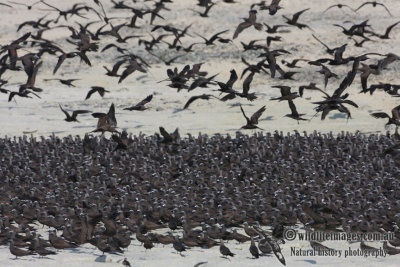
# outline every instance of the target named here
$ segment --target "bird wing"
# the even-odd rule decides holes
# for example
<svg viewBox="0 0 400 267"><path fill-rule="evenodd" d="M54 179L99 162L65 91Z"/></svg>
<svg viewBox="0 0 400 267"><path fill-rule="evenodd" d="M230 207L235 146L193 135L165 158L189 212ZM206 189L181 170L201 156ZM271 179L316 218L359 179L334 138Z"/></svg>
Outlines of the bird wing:
<svg viewBox="0 0 400 267"><path fill-rule="evenodd" d="M388 37L390 32L396 25L400 23L400 21L397 22L389 26L386 30L384 36L387 36Z"/></svg>
<svg viewBox="0 0 400 267"><path fill-rule="evenodd" d="M62 111L66 116L68 119L70 117L69 113L65 110L64 110L60 104L59 105L59 106Z"/></svg>
<svg viewBox="0 0 400 267"><path fill-rule="evenodd" d="M240 33L245 29L251 26L253 24L249 23L251 22L245 21L241 23L237 26L237 27L234 33L232 38L234 39L237 38Z"/></svg>
<svg viewBox="0 0 400 267"><path fill-rule="evenodd" d="M141 106L146 104L150 102L152 100L153 96L154 95L150 95L148 96L137 104L137 106Z"/></svg>
<svg viewBox="0 0 400 267"><path fill-rule="evenodd" d="M254 73L255 72L251 72L244 81L243 84L243 94L248 94L248 93L250 89L250 85L253 79Z"/></svg>
<svg viewBox="0 0 400 267"><path fill-rule="evenodd" d="M209 42L212 42L216 40L220 34L222 34L227 32L230 30L225 30L223 31L222 31L213 35L209 40Z"/></svg>
<svg viewBox="0 0 400 267"><path fill-rule="evenodd" d="M287 101L289 102L289 107L291 110L291 114L295 116L299 116L298 112L297 111L296 107L293 101L291 100Z"/></svg>
<svg viewBox="0 0 400 267"><path fill-rule="evenodd" d="M310 9L311 8L307 8L305 9L300 11L296 13L292 16L292 20L295 24L296 23L300 15L306 11Z"/></svg>
<svg viewBox="0 0 400 267"><path fill-rule="evenodd" d="M369 114L375 118L390 118L388 114L383 112L378 112L374 113Z"/></svg>
<svg viewBox="0 0 400 267"><path fill-rule="evenodd" d="M362 4L356 9L353 11L358 11L359 9L368 4L370 4L370 2L365 2Z"/></svg>
<svg viewBox="0 0 400 267"><path fill-rule="evenodd" d="M264 106L262 107L256 112L251 116L251 120L252 124L258 124L258 120L259 118L266 109L266 107Z"/></svg>
<svg viewBox="0 0 400 267"><path fill-rule="evenodd" d="M115 108L113 103L112 103L107 114L107 123L111 126L116 127L117 125L117 121L115 115Z"/></svg>
<svg viewBox="0 0 400 267"><path fill-rule="evenodd" d="M191 103L192 103L196 100L202 97L200 96L193 96L190 98L189 99L184 106L183 110L184 109L185 109L189 107Z"/></svg>
<svg viewBox="0 0 400 267"><path fill-rule="evenodd" d="M400 121L400 105L396 106L396 107L392 109L392 115L393 119L398 120L396 121Z"/></svg>
<svg viewBox="0 0 400 267"><path fill-rule="evenodd" d="M91 87L93 88L89 90L85 99L86 100L90 98L92 94L96 92L97 90L98 89Z"/></svg>
<svg viewBox="0 0 400 267"><path fill-rule="evenodd" d="M232 68L230 77L227 83L226 82L226 86L229 88L232 88L233 84L235 83L238 78L237 74L234 68L233 70Z"/></svg>
<svg viewBox="0 0 400 267"><path fill-rule="evenodd" d="M37 73L40 67L42 66L43 62L44 61L41 61L39 62L34 66L32 74L29 76L27 81L26 85L29 86L33 87L35 83Z"/></svg>
<svg viewBox="0 0 400 267"><path fill-rule="evenodd" d="M251 121L250 120L246 115L241 105L240 106L241 111L247 122Z"/></svg>
<svg viewBox="0 0 400 267"><path fill-rule="evenodd" d="M74 110L72 114L72 118L76 118L79 114L89 113L92 111L86 110Z"/></svg>
<svg viewBox="0 0 400 267"><path fill-rule="evenodd" d="M164 138L165 143L166 142L170 142L174 140L173 139L171 135L162 127L160 125L159 130L161 134Z"/></svg>
<svg viewBox="0 0 400 267"><path fill-rule="evenodd" d="M66 54L62 54L58 59L57 63L53 71L53 75L54 75L65 60L66 58Z"/></svg>

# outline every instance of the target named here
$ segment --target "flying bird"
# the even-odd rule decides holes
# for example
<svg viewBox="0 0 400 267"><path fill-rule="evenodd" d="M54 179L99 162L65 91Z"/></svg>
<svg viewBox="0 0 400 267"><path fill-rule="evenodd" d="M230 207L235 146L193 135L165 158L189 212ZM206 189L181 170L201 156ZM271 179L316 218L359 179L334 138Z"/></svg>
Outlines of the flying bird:
<svg viewBox="0 0 400 267"><path fill-rule="evenodd" d="M80 114L88 113L92 111L86 110L74 110L71 116L67 111L63 109L61 105L60 106L59 104L60 108L65 115L66 116L65 121L70 122L80 122L77 120L77 116Z"/></svg>
<svg viewBox="0 0 400 267"><path fill-rule="evenodd" d="M86 100L90 98L92 94L96 93L97 92L99 93L101 97L104 97L105 92L111 92L107 90L103 87L97 86L92 86L90 90L89 90L85 99Z"/></svg>
<svg viewBox="0 0 400 267"><path fill-rule="evenodd" d="M247 117L241 105L240 104L240 108L242 113L246 120L246 125L242 126L241 129L262 129L257 126L259 118L266 109L266 107L265 106L261 107L258 111L253 114L250 119Z"/></svg>
<svg viewBox="0 0 400 267"><path fill-rule="evenodd" d="M148 96L144 99L135 105L127 108L124 108L124 110L128 110L130 111L134 110L143 111L147 109L147 107L145 105L151 101L153 97L153 95L150 95Z"/></svg>
<svg viewBox="0 0 400 267"><path fill-rule="evenodd" d="M250 10L249 13L249 17L244 19L244 22L240 23L237 27L233 35L233 39L237 38L242 31L252 26L258 30L261 30L262 28L262 24L256 22L256 15L257 11L255 10Z"/></svg>

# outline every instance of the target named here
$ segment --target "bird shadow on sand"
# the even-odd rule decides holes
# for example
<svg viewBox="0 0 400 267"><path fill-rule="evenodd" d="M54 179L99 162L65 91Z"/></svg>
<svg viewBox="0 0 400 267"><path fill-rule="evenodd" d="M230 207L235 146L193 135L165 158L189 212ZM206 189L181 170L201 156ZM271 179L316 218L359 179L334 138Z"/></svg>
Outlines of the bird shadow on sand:
<svg viewBox="0 0 400 267"><path fill-rule="evenodd" d="M265 118L258 120L261 121L268 121L273 120L273 117L275 116L266 116Z"/></svg>
<svg viewBox="0 0 400 267"><path fill-rule="evenodd" d="M302 261L312 264L316 264L318 263L314 260L296 260L298 261Z"/></svg>
<svg viewBox="0 0 400 267"><path fill-rule="evenodd" d="M329 119L346 119L347 117L347 115L346 114L338 113L336 114L335 114L329 117Z"/></svg>

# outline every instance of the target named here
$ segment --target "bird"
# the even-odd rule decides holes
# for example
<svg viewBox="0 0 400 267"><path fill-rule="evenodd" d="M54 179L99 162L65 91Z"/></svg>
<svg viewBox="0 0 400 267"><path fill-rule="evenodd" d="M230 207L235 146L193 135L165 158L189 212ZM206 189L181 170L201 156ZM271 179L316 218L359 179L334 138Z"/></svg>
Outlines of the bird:
<svg viewBox="0 0 400 267"><path fill-rule="evenodd" d="M381 35L371 31L368 31L368 33L370 33L374 36L376 36L381 39L389 39L389 35L392 29L400 23L400 21L397 21L397 22L387 27L384 34ZM369 39L364 39L367 40Z"/></svg>
<svg viewBox="0 0 400 267"><path fill-rule="evenodd" d="M180 137L179 132L177 127L173 133L171 133L171 134L166 131L164 127L160 126L159 129L160 132L163 137L163 141L162 139L161 143L170 143L175 141L179 139Z"/></svg>
<svg viewBox="0 0 400 267"><path fill-rule="evenodd" d="M65 121L70 122L74 122L72 121L79 122L76 117L80 114L83 114L91 112L92 111L86 110L74 110L71 116L67 111L63 109L61 105L59 103L59 106L62 111L65 115L66 116Z"/></svg>
<svg viewBox="0 0 400 267"><path fill-rule="evenodd" d="M127 65L125 70L122 73L118 82L119 83L121 83L124 79L137 70L138 71L143 72L141 73L146 73L147 71L138 61L134 60L130 60L128 65Z"/></svg>
<svg viewBox="0 0 400 267"><path fill-rule="evenodd" d="M225 245L222 239L220 239L220 244L219 249L220 253L224 256L223 257L227 258L228 256L233 257L234 257L235 254L231 252L229 248L226 246Z"/></svg>
<svg viewBox="0 0 400 267"><path fill-rule="evenodd" d="M288 117L298 121L298 125L300 120L306 121L307 119L302 118L300 117L306 114L300 114L298 113L295 105L293 101L292 100L288 100L289 107L291 111L291 114L286 114L285 117Z"/></svg>
<svg viewBox="0 0 400 267"><path fill-rule="evenodd" d="M376 2L377 1L369 1L365 2L359 6L359 7L354 10L356 12L363 7L367 5L372 5L374 7L379 6L377 5L384 7L386 11L387 11L390 16L392 16L391 12L389 10L384 4Z"/></svg>
<svg viewBox="0 0 400 267"><path fill-rule="evenodd" d="M124 108L124 110L125 110L134 111L132 110L143 111L147 109L147 107L145 105L151 101L153 97L153 95L150 95L148 96L144 99L135 105L127 108Z"/></svg>
<svg viewBox="0 0 400 267"><path fill-rule="evenodd" d="M19 257L30 255L34 255L36 253L30 252L32 251L24 250L19 248L14 245L14 241L15 240L11 239L9 249L12 255L13 254L15 257L16 260Z"/></svg>
<svg viewBox="0 0 400 267"><path fill-rule="evenodd" d="M193 96L189 98L189 99L185 104L183 108L183 109L187 109L190 105L190 104L199 99L208 100L212 97L217 98L218 100L218 98L210 94L203 94L201 95Z"/></svg>
<svg viewBox="0 0 400 267"><path fill-rule="evenodd" d="M66 59L73 58L77 56L79 56L87 65L91 66L91 63L89 59L85 54L85 53L77 51L68 53L61 51L62 53L61 57L60 55L59 57L55 67L53 70L53 74L55 74L61 66Z"/></svg>
<svg viewBox="0 0 400 267"><path fill-rule="evenodd" d="M397 126L400 126L400 105L398 105L391 110L392 116L391 118L387 113L383 112L379 112L371 113L370 115L375 118L387 118L388 120L389 121L385 124L385 128L386 128L390 125L393 124Z"/></svg>
<svg viewBox="0 0 400 267"><path fill-rule="evenodd" d="M214 2L210 2L212 3L207 3L206 7L205 5L205 10L202 12L196 11L198 10L191 9L189 9L197 13L202 17L209 17L208 14L210 10L215 4Z"/></svg>
<svg viewBox="0 0 400 267"><path fill-rule="evenodd" d="M298 27L300 29L305 28L305 27L310 29L312 30L308 25L300 23L298 23L298 20L300 16L301 15L305 12L311 8L307 8L305 9L295 13L292 17L293 18L289 18L284 15L281 15L286 19L286 23L290 25Z"/></svg>
<svg viewBox="0 0 400 267"><path fill-rule="evenodd" d="M112 132L118 132L116 129L117 125L117 121L115 115L115 108L114 103L112 103L107 114L98 112L96 113L92 113L93 118L98 118L98 121L96 129L91 132L102 132L103 134L107 131Z"/></svg>
<svg viewBox="0 0 400 267"><path fill-rule="evenodd" d="M390 255L395 255L400 254L400 249L392 247L390 247L387 243L387 241L384 241L383 244L383 248L386 253Z"/></svg>
<svg viewBox="0 0 400 267"><path fill-rule="evenodd" d="M81 79L44 79L44 81L49 81L54 80L58 81L62 84L67 85L69 87L76 87L76 86L72 84L75 80L76 81Z"/></svg>
<svg viewBox="0 0 400 267"><path fill-rule="evenodd" d="M270 98L270 100L280 100L278 101L287 100L292 100L300 96L298 94L297 92L291 92L291 87L287 86L284 86L278 85L276 86L271 86L274 88L279 88L281 92L281 97L274 98Z"/></svg>
<svg viewBox="0 0 400 267"><path fill-rule="evenodd" d="M325 66L321 64L321 67L322 69L318 71L316 71L324 75L324 87L326 88L327 85L330 78L338 78L338 75L332 72L330 69Z"/></svg>
<svg viewBox="0 0 400 267"><path fill-rule="evenodd" d="M221 41L222 38L218 36L220 35L229 31L230 30L225 30L220 32L219 32L213 35L208 39L198 34L195 34L198 36L202 38L205 42L204 44L207 46L214 45L215 45L214 42L218 40Z"/></svg>
<svg viewBox="0 0 400 267"><path fill-rule="evenodd" d="M131 267L131 265L129 261L128 262L127 258L124 258L123 262L122 263L124 266Z"/></svg>
<svg viewBox="0 0 400 267"><path fill-rule="evenodd" d="M342 4L338 3L340 4L335 4L330 6L323 11L322 13L324 13L328 11L330 9L336 7L340 9L344 7L345 7L353 11L353 12L357 12L349 6L345 4Z"/></svg>
<svg viewBox="0 0 400 267"><path fill-rule="evenodd" d="M262 24L256 22L256 17L257 11L255 10L250 10L249 13L249 17L244 19L244 22L240 23L237 27L233 35L233 39L237 38L242 31L252 26L258 30L261 30L262 28Z"/></svg>
<svg viewBox="0 0 400 267"><path fill-rule="evenodd" d="M259 251L256 245L255 244L254 239L255 238L251 237L251 243L249 249L249 250L251 254L254 258L259 258L260 254L259 255Z"/></svg>
<svg viewBox="0 0 400 267"><path fill-rule="evenodd" d="M246 120L246 125L242 126L241 129L262 129L257 126L259 118L266 109L266 107L265 106L261 107L258 111L253 114L250 119L247 117L241 105L240 104L240 108L242 113Z"/></svg>
<svg viewBox="0 0 400 267"><path fill-rule="evenodd" d="M271 15L275 15L279 9L283 9L282 8L279 4L281 0L272 0L270 5L266 6L265 5L260 7L260 10L264 10L268 9L269 10L269 14Z"/></svg>
<svg viewBox="0 0 400 267"><path fill-rule="evenodd" d="M91 86L91 88L88 92L85 98L85 100L89 99L92 95L93 94L97 92L102 97L104 97L104 94L107 92L111 92L107 90L103 87L99 86Z"/></svg>
<svg viewBox="0 0 400 267"><path fill-rule="evenodd" d="M178 236L174 236L173 247L181 256L183 256L182 253L184 251L186 251L186 248L182 241L180 240Z"/></svg>

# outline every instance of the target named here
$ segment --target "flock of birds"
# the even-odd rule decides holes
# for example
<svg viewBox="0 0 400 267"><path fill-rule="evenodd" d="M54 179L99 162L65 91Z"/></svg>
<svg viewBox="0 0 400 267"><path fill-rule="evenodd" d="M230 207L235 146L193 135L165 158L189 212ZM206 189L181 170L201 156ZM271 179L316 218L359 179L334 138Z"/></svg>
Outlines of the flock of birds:
<svg viewBox="0 0 400 267"><path fill-rule="evenodd" d="M285 265L279 246L284 228L300 223L310 230L335 230L355 232L394 232L397 238L389 242L394 246L400 246L398 183L400 152L400 139L396 129L400 124L400 105L392 108L392 114L381 112L370 113L374 118L387 118L386 126L395 125L395 135L365 137L359 134L298 134L284 136L280 133L249 136L239 134L234 138L217 135L181 138L177 128L172 134L160 126L160 133L149 137L129 135L126 131L118 131L114 102L106 113L87 110L68 111L60 104L66 122L77 122L80 114L89 113L99 121L93 132L102 132L101 138L91 136L41 139L21 137L0 139L2 165L0 172L5 179L0 197L0 244L9 244L11 253L17 257L35 254L45 256L57 253L46 248L64 249L90 243L103 252L122 253L131 243L132 234L149 250L157 243L171 244L179 254L191 247L219 247L223 257L235 256L226 245L226 240L249 242L252 257L273 253ZM255 101L259 96L249 89L255 75L269 76L272 81L294 80L302 62L319 69L325 89L333 78L340 79L333 69L336 65L350 68L331 95L314 82L298 86L298 92L290 86L279 84L270 87L280 89L280 97L271 97L270 101L287 101L290 111L286 116L298 122L308 120L296 109L295 100L310 90L320 91L324 99L312 103L323 121L332 110L351 118L350 106L358 109L357 103L349 98L348 90L360 71L361 93L373 94L377 89L398 98L400 85L383 82L368 85L368 77L390 71L389 65L400 59L395 53L382 54L371 52L344 57L344 53L350 42L333 48L321 41L310 26L301 22L309 7L289 16L284 14L285 24L269 25L258 20L257 15L262 12L277 17L284 7L284 1L276 0L251 3L247 17L233 27L233 37L228 36L229 28L206 37L196 33L191 24L181 28L170 25L165 17L173 0L111 1L112 9L129 14L129 18L110 17L101 0L93 0L92 4L77 3L68 9L61 9L43 0L31 4L14 2L0 3L0 8L19 8L22 4L29 10L46 10L47 14L36 20L25 21L18 26L17 32L27 28L31 29L16 40L0 46L0 92L8 95L9 103L18 97L39 98L43 89L35 85L43 60L58 59L53 70L54 75L68 68L64 62L77 58L87 66L92 66L92 55L110 50L118 54L113 67L105 66L106 75L117 79L118 84L124 83L136 72L147 73L152 66L145 57L171 65L180 58L204 48L230 44L241 38L244 31L266 31L269 35L263 39L241 41L242 49L257 54L257 63L249 63L245 57L240 58L244 66L239 79L244 78L241 91L234 85L239 78L236 69L231 70L228 81L216 81L217 74L209 76L200 63L189 64L180 69L176 67L167 69L168 86L179 91L214 86L219 95L203 93L189 98L182 109L187 109L194 101L216 99L223 102L238 98L244 101ZM326 49L326 56L314 60L303 58L289 59L293 52L280 48L274 49L286 32L282 27L308 34ZM390 33L400 22L395 22L382 34L374 32L369 20L346 27L336 23L358 48L365 43L390 39ZM212 15L213 8L224 5L225 10L238 3L232 0L215 1L198 0L194 12L205 19ZM348 5L338 4L327 7L323 13L346 7L355 13L364 8L383 8L382 16L393 16L383 3L368 1L354 9ZM65 41L75 49L67 50L54 41L44 38L43 33L64 27L70 34ZM27 80L15 91L11 90L3 74L25 70ZM246 124L240 129L260 129L258 122L266 108L265 104L249 117L240 105ZM151 94L125 111L145 111L155 95ZM33 225L38 223L53 228L48 241L41 238ZM102 97L111 91L97 85L91 87L84 100L98 94ZM55 80L68 87L74 87L75 79L46 77L42 82ZM133 45L132 39L137 39L137 46L144 47L145 55L131 52L128 47ZM167 59L158 53L162 49L182 54ZM195 35L203 40L184 46L184 39ZM388 254L399 254L400 250L383 243ZM315 241L310 245L315 249L330 249ZM160 228L170 228L166 235L151 232ZM134 32L144 28L150 31L146 36ZM246 236L235 231L234 227L244 228ZM272 226L273 232L264 231L261 226ZM366 244L361 243L361 249L375 250ZM132 31L133 35L123 35L122 29ZM111 140L104 138L104 132L111 132ZM97 16L97 20L87 22L88 16ZM370 64L363 63L371 59L376 61ZM62 238L56 234L62 230ZM154 5L148 8L147 1ZM21 51L30 51L21 56Z"/></svg>
<svg viewBox="0 0 400 267"><path fill-rule="evenodd" d="M250 64L244 56L240 57L245 67L242 71L240 79L244 78L242 90L235 89L235 83L239 78L235 69L230 70L231 74L229 80L225 82L215 80L218 74L207 76L208 72L201 69L203 62L184 66L181 71L176 67L167 69L167 79L169 87L187 91L214 86L219 95L204 93L190 97L182 109L187 109L194 101L215 99L225 102L236 98L252 101L258 98L256 92L250 92L250 86L255 75L269 75L271 79L283 81L287 80L294 81L294 77L303 67L297 66L300 62L319 67L326 87L332 78L340 79L331 67L353 64L335 91L331 94L317 86L316 82L298 86L298 92L289 86L283 84L270 86L280 89L281 95L270 100L287 101L290 111L286 116L297 121L307 121L303 113L299 113L295 104L296 98L303 97L307 90L321 91L323 99L314 102L316 113L313 117L320 113L323 121L332 110L342 113L350 120L351 116L350 107L358 108L358 104L349 98L350 94L348 90L360 71L361 93L373 93L379 89L398 98L400 85L383 82L368 85L368 77L390 71L389 65L400 58L394 53L383 54L371 52L345 57L344 53L349 42L337 47L330 47L312 32L311 36L326 49L327 56L315 59L297 58L288 59L293 53L281 48L273 49L274 44L281 42L286 31L280 28L305 29L314 30L308 25L300 22L310 8L303 9L290 17L283 15L286 24L269 25L258 21L257 12L268 12L270 16L275 16L282 7L280 1L273 1L268 5L266 1L251 4L248 17L237 25L231 39L227 36L229 29L218 32L209 37L204 37L192 30L192 24L182 28L171 26L162 14L171 10L167 7L173 1L157 0L151 9L146 4L136 0L131 3L111 1L113 9L134 13L126 19L119 17L110 17L100 0L94 0L94 6L81 3L74 4L70 9L62 10L44 1L40 0L30 5L13 2L3 5L12 8L11 4L27 6L29 10L41 6L38 10L50 12L36 20L29 20L19 24L17 31L30 27L37 32L29 31L17 39L1 46L0 56L0 92L8 95L9 103L17 96L26 98L39 97L43 89L35 85L37 76L46 56L58 58L53 70L53 75L68 67L63 63L77 57L86 65L91 66L91 55L113 49L117 53L116 62L112 67L104 66L107 76L118 78L118 84L123 82L135 72L147 73L151 66L144 57L163 62L169 66L180 58L204 48L231 43L245 31L249 31L253 28L261 32L266 26L268 35L265 39L249 40L241 43L244 52L251 50L257 54L258 62ZM375 42L379 39L390 39L390 33L400 22L390 25L382 35L373 30L368 20L346 27L339 24L333 25L342 28L343 34L354 40L355 47L362 47L365 42ZM77 122L78 114L89 113L100 120L94 132L105 131L117 132L117 121L114 116L111 122L104 117L105 113L93 113L89 110L74 110L71 116L60 104L60 109L65 113L67 122ZM76 48L67 51L54 41L44 38L43 34L61 28L67 29L70 33L65 41ZM27 77L26 83L20 84L18 92L7 88L8 80L2 78L6 72L25 70ZM393 16L385 5L375 2L365 2L355 9L342 4L329 6L324 12L334 12L333 8L341 8L346 7L356 12L369 6L384 9L388 16ZM391 114L379 112L371 113L374 118L388 118L387 125L400 125L399 106L394 106ZM206 19L213 7L221 4L234 5L235 1L224 1L218 4L208 0L198 1L198 9L205 8L204 12L194 11ZM266 109L262 107L249 118L240 106L247 123L241 129L259 129L258 120ZM98 93L101 97L110 92L104 86L91 86L84 101ZM142 111L148 109L146 105L153 99L152 94L135 105L123 109ZM45 78L43 82L55 80L69 87L76 87L73 83L79 79ZM142 54L131 52L127 47L132 46L131 39L138 39L137 46L145 48ZM123 35L122 29L135 32L144 28L150 31L148 39L142 34ZM203 39L203 42L195 42L187 46L183 44L185 38L193 37L193 34ZM167 59L158 52L166 50L182 53ZM88 15L97 16L98 20L83 23ZM374 63L366 64L365 61L379 57ZM53 12L59 15L53 19L48 18ZM30 51L21 56L18 55L21 50ZM151 19L146 25L146 15ZM123 21L115 26L114 21ZM74 23L69 23L75 18ZM96 24L100 25L93 29ZM126 68L121 72L122 67ZM141 26L139 20L143 22Z"/></svg>

